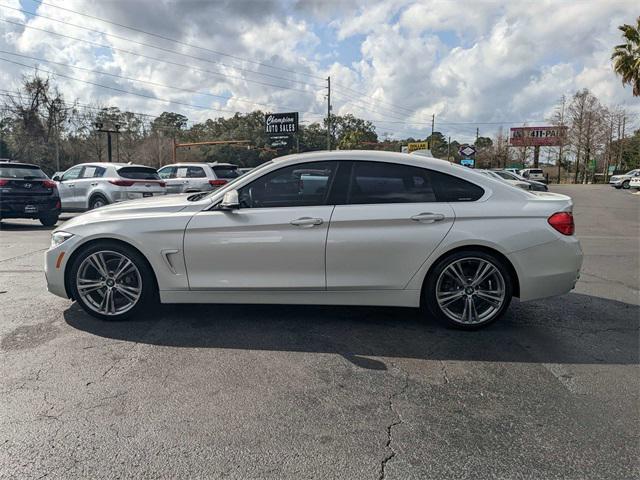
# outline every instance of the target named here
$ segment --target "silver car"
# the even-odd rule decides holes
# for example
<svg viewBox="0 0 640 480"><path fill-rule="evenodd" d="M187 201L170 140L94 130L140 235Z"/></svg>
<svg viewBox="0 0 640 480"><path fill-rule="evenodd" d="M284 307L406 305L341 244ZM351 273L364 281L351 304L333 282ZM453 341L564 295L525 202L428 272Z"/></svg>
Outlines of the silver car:
<svg viewBox="0 0 640 480"><path fill-rule="evenodd" d="M146 166L121 163L84 163L70 168L61 175L54 175L53 180L56 181L61 200L62 210L72 212L89 210L113 203L153 196L166 195L166 184L159 177L156 169Z"/></svg>
<svg viewBox="0 0 640 480"><path fill-rule="evenodd" d="M629 189L630 187L630 183L631 179L636 177L640 177L640 169L635 169L623 174L611 176L609 180L609 184L614 187L620 189L620 188Z"/></svg>
<svg viewBox="0 0 640 480"><path fill-rule="evenodd" d="M162 180L166 181L167 187L167 193L182 193L206 191L214 190L226 184L231 180L241 176L237 165L216 162L214 163L178 163L164 166L157 171Z"/></svg>

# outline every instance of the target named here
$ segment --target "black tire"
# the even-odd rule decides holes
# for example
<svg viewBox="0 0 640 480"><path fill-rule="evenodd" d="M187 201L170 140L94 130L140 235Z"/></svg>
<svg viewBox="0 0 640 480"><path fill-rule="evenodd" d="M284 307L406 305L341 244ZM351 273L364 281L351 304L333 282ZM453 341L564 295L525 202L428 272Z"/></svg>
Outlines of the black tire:
<svg viewBox="0 0 640 480"><path fill-rule="evenodd" d="M43 226L50 227L55 226L58 221L59 217L59 213L52 213L54 214L49 214L39 217L39 220Z"/></svg>
<svg viewBox="0 0 640 480"><path fill-rule="evenodd" d="M465 330L475 330L487 326L502 317L509 306L513 295L512 276L502 260L492 254L477 250L466 250L452 253L439 259L429 273L423 288L423 305L430 314L447 327ZM469 267L473 265L473 261L478 259L492 265L502 278L504 297L499 307L494 306L474 293L466 294L466 287L461 287L460 293L462 297L459 301L464 302L466 297L470 296L474 302L479 302L481 306L491 305L492 311L486 318L475 323L463 323L452 318L443 310L438 302L436 294L439 280L442 275L444 283L446 274L442 274L449 266L462 260L462 266L468 261ZM498 283L500 278L496 276L494 282Z"/></svg>
<svg viewBox="0 0 640 480"><path fill-rule="evenodd" d="M630 182L629 180L625 180L622 184L622 188L625 189L629 189L630 187Z"/></svg>
<svg viewBox="0 0 640 480"><path fill-rule="evenodd" d="M67 274L67 285L74 300L88 313L98 319L110 321L117 321L122 320L151 311L158 302L158 293L156 280L152 270L146 259L136 250L126 245L117 242L103 241L91 245L81 250L75 257ZM124 256L134 264L141 276L141 293L136 304L122 313L103 314L95 310L78 292L77 280L79 269L86 258L98 252L114 252Z"/></svg>
<svg viewBox="0 0 640 480"><path fill-rule="evenodd" d="M102 195L98 194L97 194L93 196L92 196L89 202L89 209L92 210L109 204L108 200Z"/></svg>

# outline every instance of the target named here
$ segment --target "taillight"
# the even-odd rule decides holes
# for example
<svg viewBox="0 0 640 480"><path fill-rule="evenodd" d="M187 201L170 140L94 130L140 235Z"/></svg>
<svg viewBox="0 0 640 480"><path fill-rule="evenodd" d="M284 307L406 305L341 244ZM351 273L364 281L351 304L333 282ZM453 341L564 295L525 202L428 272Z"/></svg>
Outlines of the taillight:
<svg viewBox="0 0 640 480"><path fill-rule="evenodd" d="M57 187L56 183L54 181L50 180L44 180L42 183L43 187L48 188L56 189Z"/></svg>
<svg viewBox="0 0 640 480"><path fill-rule="evenodd" d="M162 181L159 181L158 184L161 187L166 187L166 182Z"/></svg>
<svg viewBox="0 0 640 480"><path fill-rule="evenodd" d="M61 202L59 199L56 203L55 207L56 209L60 209L61 207Z"/></svg>
<svg viewBox="0 0 640 480"><path fill-rule="evenodd" d="M8 184L9 180L5 179L0 179L0 186L4 186Z"/></svg>
<svg viewBox="0 0 640 480"><path fill-rule="evenodd" d="M572 213L568 212L557 212L549 217L548 222L553 228L559 232L564 235L573 235L575 231L575 226L573 217Z"/></svg>
<svg viewBox="0 0 640 480"><path fill-rule="evenodd" d="M110 181L108 182L114 185L128 187L134 185L135 182L133 181L117 179L108 180Z"/></svg>
<svg viewBox="0 0 640 480"><path fill-rule="evenodd" d="M227 180L219 179L215 179L217 180L209 180L210 185L219 187L220 186L225 185L227 182Z"/></svg>

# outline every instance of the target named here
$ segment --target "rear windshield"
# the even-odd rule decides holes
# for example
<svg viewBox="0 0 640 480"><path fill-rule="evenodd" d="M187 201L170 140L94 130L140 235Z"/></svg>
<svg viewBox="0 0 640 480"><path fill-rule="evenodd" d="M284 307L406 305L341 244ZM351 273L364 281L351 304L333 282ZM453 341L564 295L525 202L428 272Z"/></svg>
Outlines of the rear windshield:
<svg viewBox="0 0 640 480"><path fill-rule="evenodd" d="M240 173L238 172L238 168L233 166L212 166L213 170L218 178L230 179L239 177Z"/></svg>
<svg viewBox="0 0 640 480"><path fill-rule="evenodd" d="M0 164L0 178L8 178L23 179L27 180L32 179L44 179L48 178L40 168L36 166L25 166L23 165L19 166L8 164Z"/></svg>
<svg viewBox="0 0 640 480"><path fill-rule="evenodd" d="M156 170L150 167L123 167L118 170L118 174L123 178L145 180L161 180Z"/></svg>
<svg viewBox="0 0 640 480"><path fill-rule="evenodd" d="M544 172L540 169L530 169L529 172L532 173L537 174L541 174Z"/></svg>

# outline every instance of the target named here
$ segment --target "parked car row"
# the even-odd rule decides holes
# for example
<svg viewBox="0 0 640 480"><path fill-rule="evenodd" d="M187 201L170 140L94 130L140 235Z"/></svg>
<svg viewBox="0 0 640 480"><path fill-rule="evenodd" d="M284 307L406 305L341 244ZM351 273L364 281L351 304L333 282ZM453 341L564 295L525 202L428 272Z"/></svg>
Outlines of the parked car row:
<svg viewBox="0 0 640 480"><path fill-rule="evenodd" d="M36 165L0 159L0 218L26 218L39 219L43 225L50 226L55 225L61 212L80 212L123 201L164 195L168 193L188 193L214 190L245 173L240 171L237 166L229 163L191 163L167 165L158 171L154 168L146 166L121 163L105 163L101 162L78 164L63 172L56 172L51 179Z"/></svg>
<svg viewBox="0 0 640 480"><path fill-rule="evenodd" d="M496 178L512 185L513 186L527 190L536 191L548 191L548 188L546 184L539 181L528 179L512 171L512 169L495 169L491 170L483 170L482 172L489 176Z"/></svg>

